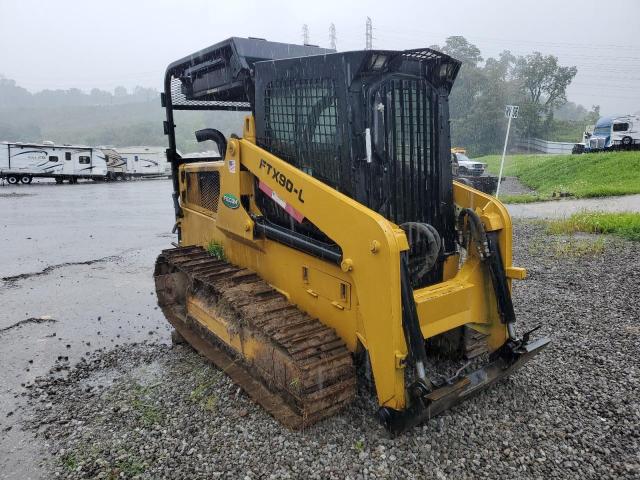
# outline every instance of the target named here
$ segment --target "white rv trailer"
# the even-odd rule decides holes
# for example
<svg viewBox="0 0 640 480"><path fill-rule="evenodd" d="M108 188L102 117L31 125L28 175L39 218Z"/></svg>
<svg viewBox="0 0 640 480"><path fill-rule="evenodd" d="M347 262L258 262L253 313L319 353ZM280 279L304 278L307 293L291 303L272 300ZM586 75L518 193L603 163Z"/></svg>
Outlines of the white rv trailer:
<svg viewBox="0 0 640 480"><path fill-rule="evenodd" d="M104 180L107 173L106 159L101 150L86 146L64 145L56 145L51 142L45 142L41 144L0 142L0 178L5 178L10 184L25 183L31 183L32 179L38 177L55 179L58 184L67 179L70 183L76 183L78 179Z"/></svg>
<svg viewBox="0 0 640 480"><path fill-rule="evenodd" d="M131 147L119 147L114 149L121 158L123 164L126 165L125 172L126 178L145 177L162 177L171 175L171 167L166 157L166 147L140 146L133 146Z"/></svg>

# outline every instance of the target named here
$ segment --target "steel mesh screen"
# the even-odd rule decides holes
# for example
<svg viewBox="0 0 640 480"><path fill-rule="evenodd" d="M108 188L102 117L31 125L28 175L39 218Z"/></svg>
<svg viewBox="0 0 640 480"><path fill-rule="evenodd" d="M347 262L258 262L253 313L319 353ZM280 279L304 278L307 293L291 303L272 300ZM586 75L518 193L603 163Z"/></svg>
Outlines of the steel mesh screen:
<svg viewBox="0 0 640 480"><path fill-rule="evenodd" d="M187 202L210 211L216 213L218 208L218 200L220 192L220 185L219 172L213 171L211 172L189 172L187 176Z"/></svg>
<svg viewBox="0 0 640 480"><path fill-rule="evenodd" d="M407 58L415 60L435 60L447 57L439 52L429 49L417 49L415 50L409 50L402 52L402 55Z"/></svg>
<svg viewBox="0 0 640 480"><path fill-rule="evenodd" d="M275 80L266 85L264 99L265 123L265 137L259 139L260 144L268 150L308 173L332 185L340 184L340 153L338 136L338 106L335 86L332 79L314 79Z"/></svg>
<svg viewBox="0 0 640 480"><path fill-rule="evenodd" d="M221 101L191 100L186 98L185 94L182 91L182 83L179 78L172 76L171 81L171 100L173 108L177 110L184 109L196 109L219 110L251 110L251 105L247 102Z"/></svg>
<svg viewBox="0 0 640 480"><path fill-rule="evenodd" d="M385 215L398 223L409 221L434 221L438 206L429 200L433 195L426 194L437 190L437 159L434 146L432 101L427 83L421 80L392 80L382 87L382 97L386 99L387 130L385 139L386 149L390 157L390 190Z"/></svg>

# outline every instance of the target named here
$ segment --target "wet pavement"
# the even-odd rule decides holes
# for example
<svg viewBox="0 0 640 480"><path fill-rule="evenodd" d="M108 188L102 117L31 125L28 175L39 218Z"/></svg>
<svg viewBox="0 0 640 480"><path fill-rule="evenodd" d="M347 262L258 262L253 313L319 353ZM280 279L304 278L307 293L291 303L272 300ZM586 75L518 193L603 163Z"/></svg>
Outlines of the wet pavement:
<svg viewBox="0 0 640 480"><path fill-rule="evenodd" d="M31 435L20 428L24 413L26 385L52 369L63 374L68 367L96 349L149 340L165 342L169 328L156 304L152 275L155 258L161 249L171 247L173 218L170 194L171 185L168 179L117 183L82 183L75 185L38 184L0 187L0 205L2 212L0 223L0 305L0 358L3 364L0 379L0 478L42 478L43 472L38 465L43 458L45 445L33 441Z"/></svg>
<svg viewBox="0 0 640 480"><path fill-rule="evenodd" d="M640 212L640 195L628 195L624 196L577 199L565 199L554 201L529 203L527 204L509 204L507 207L512 217L517 218L562 218L584 210L608 212L622 212L626 211L635 212Z"/></svg>

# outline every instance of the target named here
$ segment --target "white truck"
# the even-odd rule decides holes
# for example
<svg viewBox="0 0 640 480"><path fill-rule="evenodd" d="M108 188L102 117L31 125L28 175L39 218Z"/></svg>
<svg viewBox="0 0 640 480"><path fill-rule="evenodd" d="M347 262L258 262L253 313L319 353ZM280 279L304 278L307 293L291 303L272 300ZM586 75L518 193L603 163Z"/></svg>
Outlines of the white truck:
<svg viewBox="0 0 640 480"><path fill-rule="evenodd" d="M171 176L171 168L170 164L167 160L165 147L141 146L133 146L131 147L117 147L113 149L120 156L121 160L120 164L124 167L122 179L129 179L137 177L164 177Z"/></svg>
<svg viewBox="0 0 640 480"><path fill-rule="evenodd" d="M640 148L640 116L636 115L626 115L614 117L601 117L596 124L592 132L585 141L585 151L597 151L613 149L635 149Z"/></svg>
<svg viewBox="0 0 640 480"><path fill-rule="evenodd" d="M30 184L33 178L54 178L57 184L66 180L70 183L77 183L78 179L105 180L107 172L106 158L102 150L86 146L66 145L56 145L52 142L43 142L43 144L0 142L0 178L5 179L10 185L19 183Z"/></svg>

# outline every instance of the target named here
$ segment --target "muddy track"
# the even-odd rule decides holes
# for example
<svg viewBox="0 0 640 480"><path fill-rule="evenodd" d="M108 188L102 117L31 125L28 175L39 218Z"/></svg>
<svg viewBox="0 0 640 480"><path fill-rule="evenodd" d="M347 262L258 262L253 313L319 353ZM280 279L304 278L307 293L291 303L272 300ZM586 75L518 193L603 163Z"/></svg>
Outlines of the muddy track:
<svg viewBox="0 0 640 480"><path fill-rule="evenodd" d="M350 352L334 331L298 309L250 270L242 269L212 257L200 247L185 247L163 251L159 258L155 273L159 303L168 319L191 345L221 368L257 402L284 424L293 429L303 428L333 414L346 405L355 397L355 373ZM223 318L234 344L233 349L220 343L211 330L218 327L215 318ZM250 352L244 356L239 351Z"/></svg>

